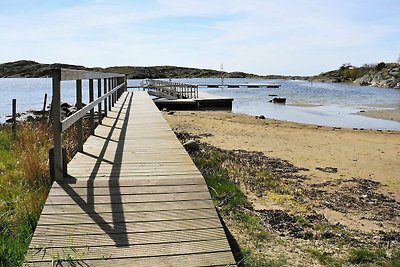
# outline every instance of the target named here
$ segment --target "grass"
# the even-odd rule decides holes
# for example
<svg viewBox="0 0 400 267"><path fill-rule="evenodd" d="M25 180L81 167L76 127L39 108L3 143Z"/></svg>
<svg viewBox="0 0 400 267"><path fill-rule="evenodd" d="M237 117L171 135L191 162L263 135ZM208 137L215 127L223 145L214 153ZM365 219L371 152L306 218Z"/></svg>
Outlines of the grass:
<svg viewBox="0 0 400 267"><path fill-rule="evenodd" d="M48 152L52 144L52 139L50 127L46 122L36 122L32 123L26 123L18 125L16 140L13 140L10 126L0 126L0 266L20 266L22 263L36 225L50 188L51 182L49 175L48 156ZM75 130L72 128L64 134L64 144L66 147L69 159L76 149L75 138Z"/></svg>
<svg viewBox="0 0 400 267"><path fill-rule="evenodd" d="M381 261L385 261L386 257L386 255L385 251L379 249L377 250L371 250L364 248L359 248L355 249L350 252L349 261L351 263L357 264L372 263Z"/></svg>
<svg viewBox="0 0 400 267"><path fill-rule="evenodd" d="M307 251L312 257L316 259L322 264L326 266L333 267L339 267L343 265L343 263L341 260L337 259L331 255L327 254L329 253L321 252L320 250L312 248L308 248Z"/></svg>
<svg viewBox="0 0 400 267"><path fill-rule="evenodd" d="M0 128L0 266L17 266L21 264L44 203L47 197L50 181L48 174L47 151L50 146L50 138L47 129L44 124L25 124L19 126L16 140L13 140L10 127L4 126Z"/></svg>

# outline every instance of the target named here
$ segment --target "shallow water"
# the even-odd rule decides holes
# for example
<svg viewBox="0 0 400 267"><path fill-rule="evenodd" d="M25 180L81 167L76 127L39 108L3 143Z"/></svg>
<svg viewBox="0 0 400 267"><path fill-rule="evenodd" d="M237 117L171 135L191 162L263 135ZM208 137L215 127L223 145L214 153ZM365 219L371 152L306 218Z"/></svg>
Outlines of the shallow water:
<svg viewBox="0 0 400 267"><path fill-rule="evenodd" d="M353 86L340 84L322 83L312 83L304 81L271 80L255 79L225 79L225 84L269 84L274 83L281 84L281 88L201 88L202 91L221 96L234 98L233 111L253 115L264 115L269 118L313 124L339 127L393 130L400 130L400 122L370 118L352 114L361 110L388 109L400 108L400 89ZM23 112L29 109L42 109L44 94L48 94L48 104L51 98L51 79L41 78L36 79L26 78L2 78L0 82L0 122L4 122L7 115L11 113L11 104L12 98L17 98L17 112ZM75 103L75 83L72 81L62 82L62 102ZM196 84L212 84L221 83L220 79L208 79L198 78L196 79L173 79L173 81L186 82ZM267 102L274 97L269 94L275 94L287 98L287 105L281 105ZM83 101L87 103L88 95L88 81L83 81ZM129 80L129 85L138 85L141 80ZM95 81L95 88L98 88Z"/></svg>
<svg viewBox="0 0 400 267"><path fill-rule="evenodd" d="M400 122L371 118L353 114L362 110L391 109L400 108L400 90L383 88L355 86L339 84L325 83L311 83L306 81L247 79L225 79L224 84L246 83L253 84L281 84L281 88L205 88L199 89L212 94L221 96L234 98L233 107L233 112L238 112L253 115L263 115L269 118L311 124L340 127L391 130L400 130ZM211 83L209 84L221 83L220 79L178 79L190 83L202 84ZM274 96L268 96L273 95L287 98L287 105L274 104L269 102Z"/></svg>

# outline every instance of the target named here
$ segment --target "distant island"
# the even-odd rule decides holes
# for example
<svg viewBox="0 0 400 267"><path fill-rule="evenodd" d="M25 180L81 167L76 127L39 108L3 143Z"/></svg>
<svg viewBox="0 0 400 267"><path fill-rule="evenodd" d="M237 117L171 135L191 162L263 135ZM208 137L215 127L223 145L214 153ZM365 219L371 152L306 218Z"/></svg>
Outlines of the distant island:
<svg viewBox="0 0 400 267"><path fill-rule="evenodd" d="M391 88L400 88L400 64L396 63L386 63L382 62L378 64L366 64L361 67L355 67L348 63L342 65L339 69L322 73L314 76L296 76L274 75L259 75L237 71L235 72L227 72L215 70L183 67L171 66L152 66L148 67L136 66L116 66L103 68L99 67L89 68L79 65L72 65L59 63L47 64L40 63L28 60L22 60L18 61L0 64L0 77L5 78L17 78L22 77L31 78L50 77L52 68L64 68L82 70L105 72L113 72L126 74L129 79L160 78L214 78L218 77L233 78L254 78L275 79L298 80L304 80L322 82L345 83L350 83L363 86L373 86Z"/></svg>

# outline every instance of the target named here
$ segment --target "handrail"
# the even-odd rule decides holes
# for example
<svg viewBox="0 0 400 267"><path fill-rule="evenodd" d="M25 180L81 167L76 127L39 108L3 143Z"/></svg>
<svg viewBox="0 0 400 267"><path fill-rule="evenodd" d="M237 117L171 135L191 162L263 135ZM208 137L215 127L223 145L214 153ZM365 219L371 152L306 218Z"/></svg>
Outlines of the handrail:
<svg viewBox="0 0 400 267"><path fill-rule="evenodd" d="M62 139L62 132L76 123L77 127L77 135L78 151L83 152L83 132L82 119L90 111L89 126L90 124L90 133L94 134L95 123L94 122L94 108L98 106L98 120L100 125L102 121L102 110L106 116L123 92L127 90L127 85L126 76L122 74L112 73L104 73L89 71L62 69L52 69L52 83L53 97L52 106L53 128L53 147L50 162L51 176L56 180L62 180L63 176L67 175L65 157L63 156ZM61 121L61 81L67 81L70 80L76 80L76 104L78 111ZM82 80L89 80L89 104L82 108ZM94 99L94 80L97 80L97 99ZM102 101L104 101L104 109L102 109ZM104 93L102 96L102 90Z"/></svg>
<svg viewBox="0 0 400 267"><path fill-rule="evenodd" d="M60 69L61 71L61 81L74 80L78 80L99 79L111 78L120 77L125 77L125 75L124 74L112 73L106 73L89 71L79 70L64 69Z"/></svg>
<svg viewBox="0 0 400 267"><path fill-rule="evenodd" d="M121 84L116 87L109 92L95 100L78 111L66 118L61 122L62 126L62 131L64 131L74 124L78 120L83 117L92 109L106 98L120 89L125 85Z"/></svg>
<svg viewBox="0 0 400 267"><path fill-rule="evenodd" d="M184 99L193 98L198 98L198 86L196 85L184 83L179 83L175 82L158 80L150 79L145 79L140 82L141 87L145 90L147 89L149 92L154 91L162 93L166 93L168 95L177 98L186 98Z"/></svg>

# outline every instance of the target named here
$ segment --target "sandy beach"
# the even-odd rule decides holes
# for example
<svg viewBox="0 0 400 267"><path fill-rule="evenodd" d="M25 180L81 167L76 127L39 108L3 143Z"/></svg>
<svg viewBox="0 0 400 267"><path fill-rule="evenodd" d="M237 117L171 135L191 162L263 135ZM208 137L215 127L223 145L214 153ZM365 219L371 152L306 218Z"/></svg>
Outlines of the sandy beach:
<svg viewBox="0 0 400 267"><path fill-rule="evenodd" d="M267 156L287 160L296 166L307 169L300 172L310 178L308 184L335 182L339 180L348 180L357 178L375 181L380 183L379 192L400 201L400 132L369 130L359 130L325 127L266 119L258 119L252 116L227 112L183 112L176 112L172 115L164 114L170 125L176 130L204 136L201 141L217 147L230 150L239 149L250 151L260 151ZM371 223L358 216L354 218L346 218L347 214L341 214L326 209L324 215L350 227L361 228L366 231L383 229L381 223ZM334 173L322 171L327 167L336 168L338 172ZM398 230L399 223L396 219L390 227ZM332 187L332 191L338 188Z"/></svg>

